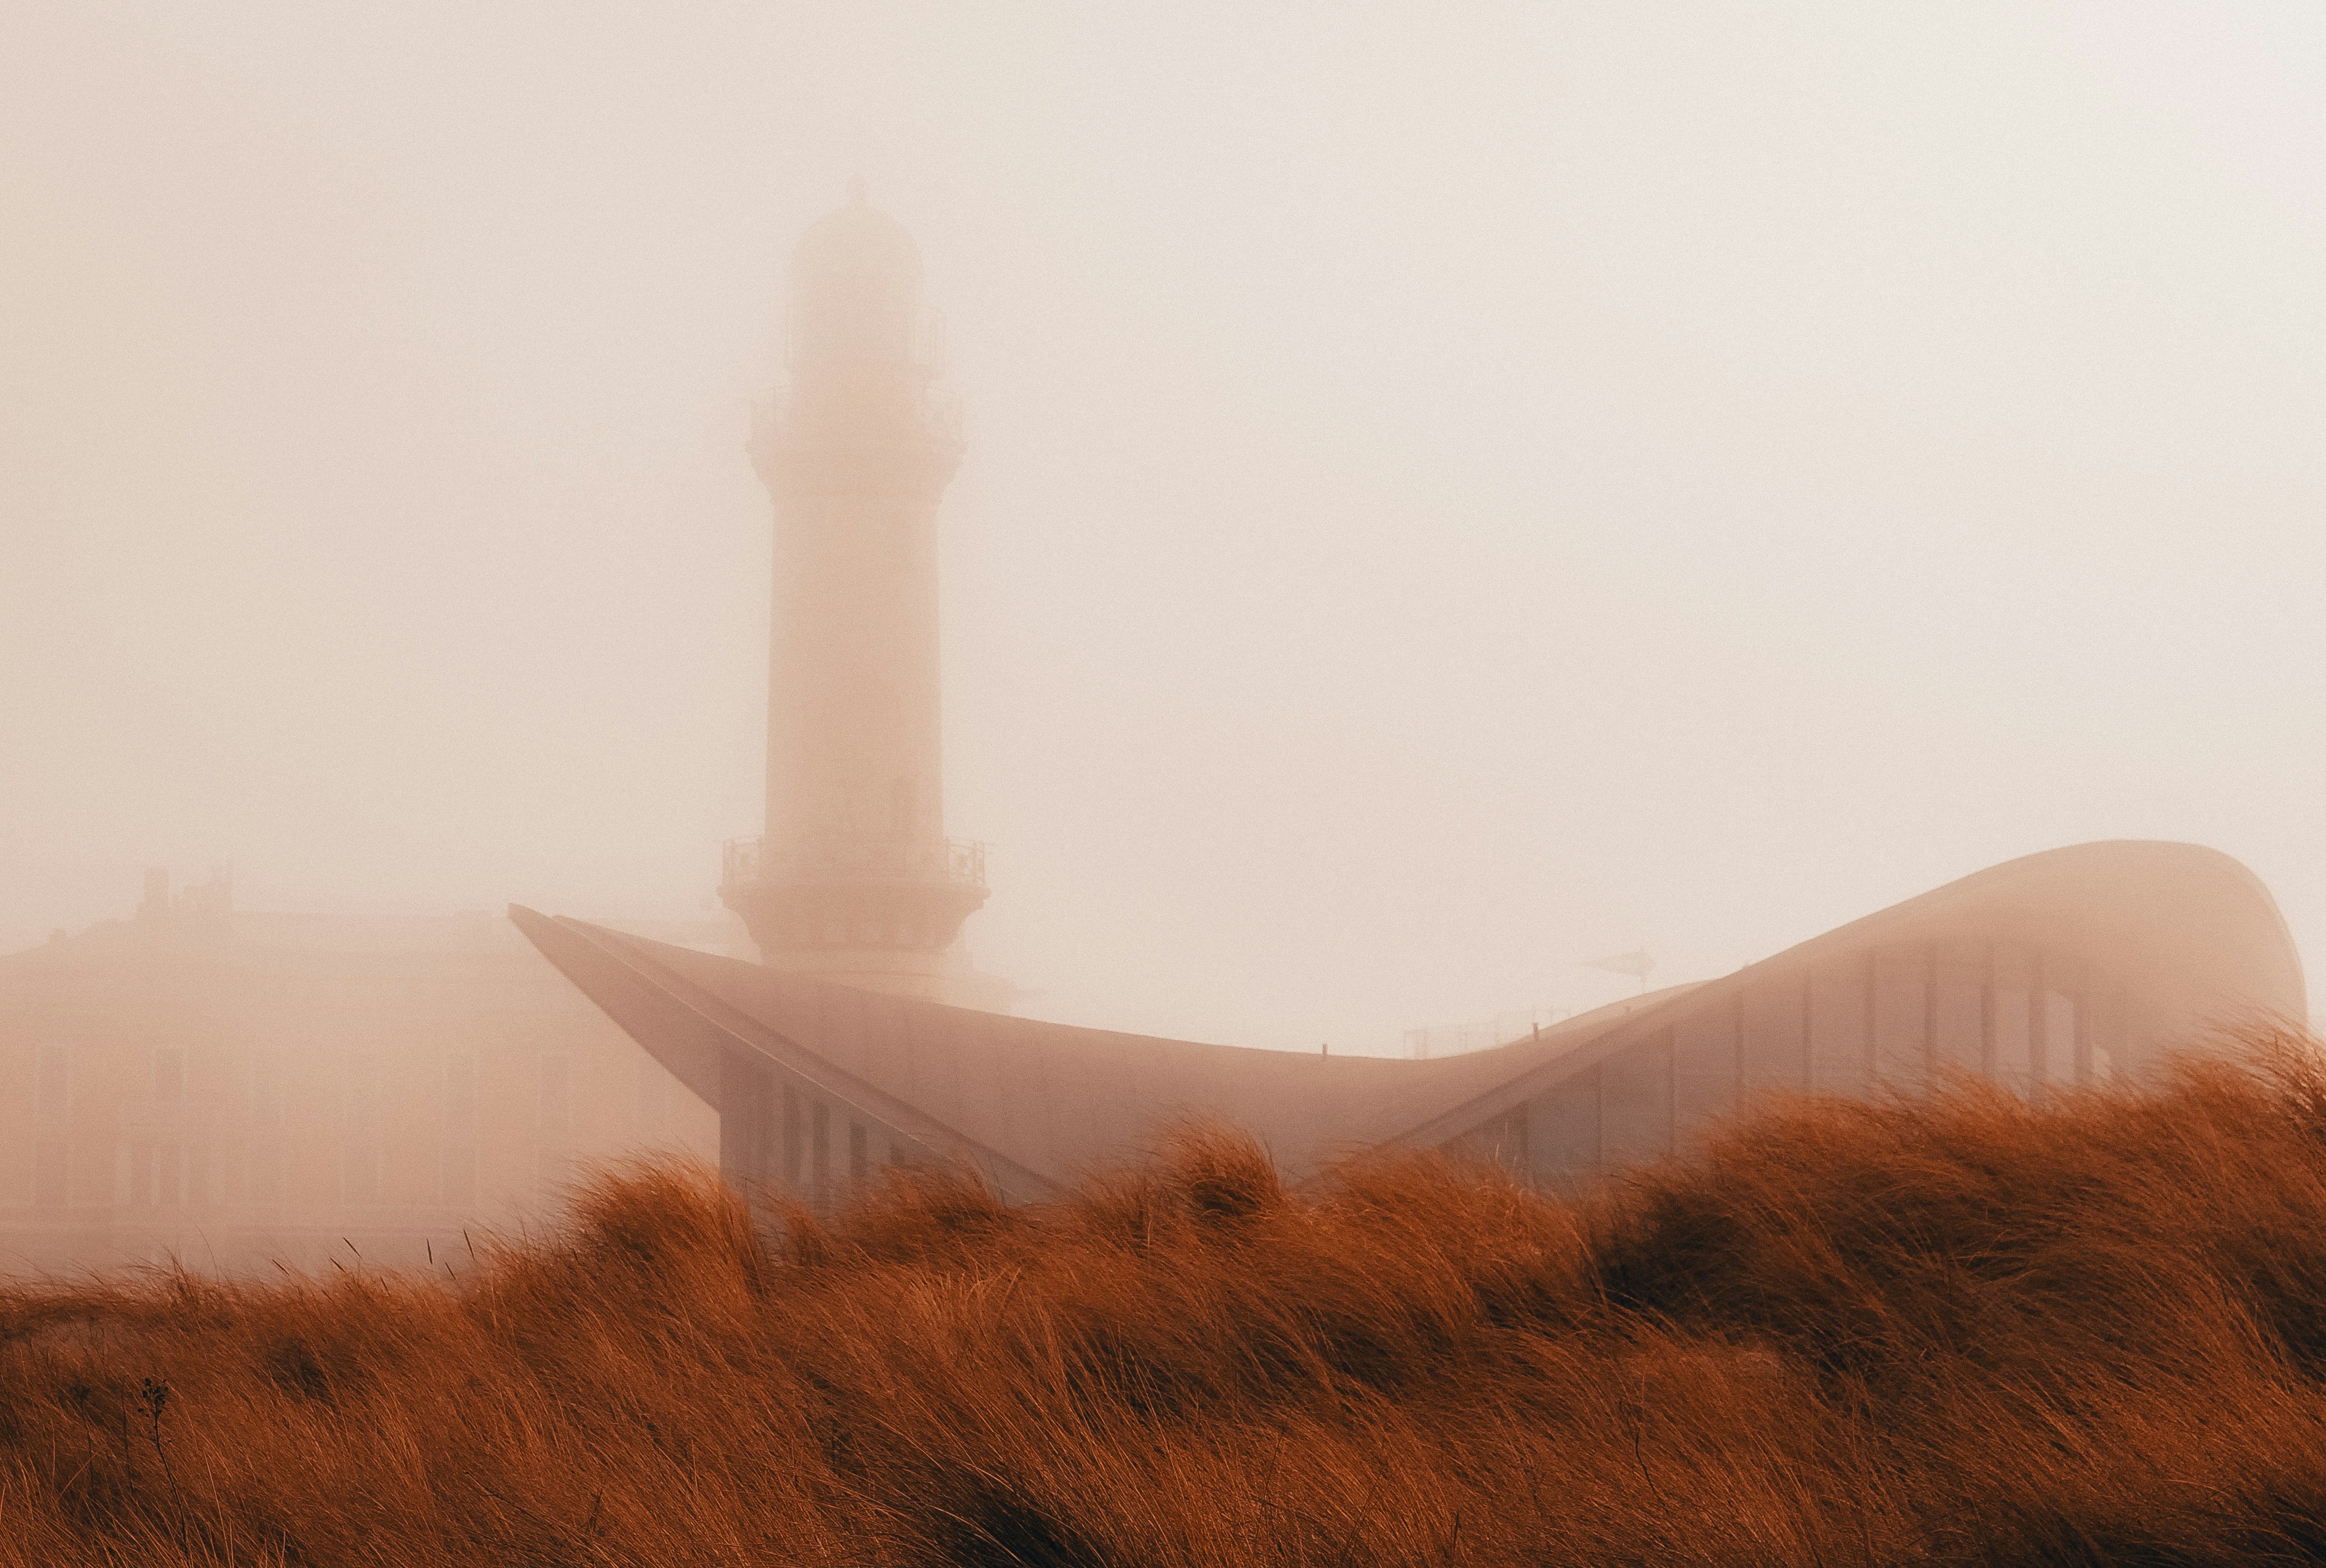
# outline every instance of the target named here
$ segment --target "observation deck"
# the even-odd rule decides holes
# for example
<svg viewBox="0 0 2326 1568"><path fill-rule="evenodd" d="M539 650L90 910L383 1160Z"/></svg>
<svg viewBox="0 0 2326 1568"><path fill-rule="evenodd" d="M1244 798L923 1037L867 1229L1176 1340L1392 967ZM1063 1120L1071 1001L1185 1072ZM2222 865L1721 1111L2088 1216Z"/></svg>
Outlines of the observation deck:
<svg viewBox="0 0 2326 1568"><path fill-rule="evenodd" d="M841 948L898 948L925 952L940 951L952 943L963 921L986 902L985 845L973 841L814 836L783 841L757 838L729 840L723 848L721 900L743 917L764 952Z"/></svg>

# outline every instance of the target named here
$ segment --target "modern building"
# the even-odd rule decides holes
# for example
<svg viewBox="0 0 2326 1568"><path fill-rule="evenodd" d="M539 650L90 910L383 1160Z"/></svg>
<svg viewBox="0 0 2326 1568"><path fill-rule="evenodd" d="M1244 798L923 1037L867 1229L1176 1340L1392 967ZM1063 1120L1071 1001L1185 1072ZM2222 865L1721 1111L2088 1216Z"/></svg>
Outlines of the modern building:
<svg viewBox="0 0 2326 1568"><path fill-rule="evenodd" d="M987 895L981 854L944 836L933 527L938 499L962 450L957 420L932 386L937 364L912 241L861 195L806 235L794 259L792 387L757 413L750 450L776 503L777 544L765 836L728 846L721 895L746 927L614 925L533 914L377 919L238 913L222 879L176 894L157 876L135 915L0 959L0 1274L174 1257L198 1267L442 1263L474 1226L505 1227L552 1210L577 1170L654 1148L714 1155L730 1178L827 1203L885 1164L943 1161L979 1172L1009 1199L1039 1200L1198 1119L1250 1129L1296 1181L1354 1151L1391 1145L1472 1151L1554 1186L1680 1147L1709 1120L1765 1092L1879 1093L1967 1073L2033 1095L2143 1071L2212 1025L2307 1016L2301 965L2270 894L2235 860L2192 845L2117 841L2052 850L1977 873L1714 981L1665 988L1578 1017L1530 1017L1502 1044L1398 1059L1251 1050L1036 1022L1003 1013L1008 988L968 968L958 933Z"/></svg>
<svg viewBox="0 0 2326 1568"><path fill-rule="evenodd" d="M962 450L956 416L931 390L937 364L923 323L918 254L900 226L868 207L860 183L848 206L809 228L794 256L791 394L762 409L750 448L777 506L766 837L730 847L722 895L749 923L763 961L723 959L581 922L511 909L526 936L719 1118L720 1162L730 1176L824 1201L881 1164L934 1160L967 1165L1017 1200L1050 1195L1090 1168L1130 1157L1188 1118L1246 1127L1298 1178L1354 1150L1391 1143L1482 1151L1534 1179L1563 1183L1679 1146L1702 1124L1764 1090L1865 1094L1953 1072L1984 1076L2027 1095L2138 1071L2208 1024L2259 1016L2305 1019L2304 979L2269 893L2235 861L2194 846L2137 842L2086 845L2014 861L1956 882L1716 981L1661 990L1577 1017L1541 1022L1495 1047L1439 1055L1426 1035L1410 1061L1249 1050L1020 1020L968 1003L955 938L986 895L982 857L944 837L933 516ZM1597 961L1645 981L1651 960L1638 952Z"/></svg>
<svg viewBox="0 0 2326 1568"><path fill-rule="evenodd" d="M1502 1047L1430 1060L1370 1058L1243 1049L1037 1022L861 989L513 908L518 928L718 1117L721 1167L740 1183L781 1187L822 1204L881 1164L941 1163L971 1168L1015 1201L1054 1196L1084 1172L1138 1156L1178 1124L1202 1120L1249 1129L1295 1180L1358 1150L1390 1145L1465 1151L1499 1160L1527 1179L1563 1186L1679 1148L1703 1126L1761 1094L1816 1092L1862 1098L1961 1074L2029 1095L2148 1072L2167 1052L2223 1026L2307 1020L2305 982L2289 933L2267 889L2234 859L2193 845L2120 840L2049 851L1984 870L1713 981L1671 988L1565 1021Z"/></svg>

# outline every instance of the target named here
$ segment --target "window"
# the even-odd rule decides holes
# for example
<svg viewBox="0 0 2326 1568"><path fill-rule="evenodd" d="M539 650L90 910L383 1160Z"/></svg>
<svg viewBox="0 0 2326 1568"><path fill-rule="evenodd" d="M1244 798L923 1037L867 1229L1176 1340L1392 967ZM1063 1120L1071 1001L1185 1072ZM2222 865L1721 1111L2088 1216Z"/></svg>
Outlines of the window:
<svg viewBox="0 0 2326 1568"><path fill-rule="evenodd" d="M1596 1066L1567 1079L1534 1101L1530 1128L1530 1157L1535 1168L1554 1183L1571 1183L1601 1164L1601 1070Z"/></svg>
<svg viewBox="0 0 2326 1568"><path fill-rule="evenodd" d="M182 1152L177 1144L163 1144L154 1148L155 1201L163 1208L177 1208L183 1202L182 1173Z"/></svg>
<svg viewBox="0 0 2326 1568"><path fill-rule="evenodd" d="M1930 955L1925 948L1881 949L1875 955L1873 1017L1876 1073L1884 1080L1910 1084L1919 1081L1926 1070L1926 1045L1930 1002L1927 988Z"/></svg>
<svg viewBox="0 0 2326 1568"><path fill-rule="evenodd" d="M1609 1164L1633 1163L1658 1156L1670 1148L1672 1135L1671 1035L1639 1043L1601 1063L1601 1158ZM1475 1153L1491 1155L1494 1140L1512 1137L1509 1128L1488 1125L1484 1141L1473 1140Z"/></svg>
<svg viewBox="0 0 2326 1568"><path fill-rule="evenodd" d="M2022 986L1999 984L1994 994L1992 1030L1995 1071L1997 1081L2014 1093L2028 1094L2036 1079L2034 1038L2031 1026L2031 997Z"/></svg>
<svg viewBox="0 0 2326 1568"><path fill-rule="evenodd" d="M1806 974L1777 975L1746 988L1739 997L1740 1044L1739 1048L1740 1087L1746 1093L1771 1089L1796 1091L1807 1086L1808 1058ZM1612 1078L1606 1087L1613 1092Z"/></svg>
<svg viewBox="0 0 2326 1568"><path fill-rule="evenodd" d="M867 1129L861 1122L851 1120L849 1133L849 1169L851 1182L861 1182L866 1175L869 1166L869 1142Z"/></svg>
<svg viewBox="0 0 2326 1568"><path fill-rule="evenodd" d="M1675 1126L1686 1128L1734 1109L1739 1089L1738 1050L1738 1009L1731 1005L1700 1008L1678 1021L1674 1028L1672 1101ZM1591 1136L1591 1164L1597 1159L1598 1137L1596 1129Z"/></svg>
<svg viewBox="0 0 2326 1568"><path fill-rule="evenodd" d="M2052 989L2043 993L2043 1073L2047 1081L2064 1083L2074 1081L2077 1025L2076 1006L2072 997ZM2095 1079L2102 1075L2096 1070Z"/></svg>
<svg viewBox="0 0 2326 1568"><path fill-rule="evenodd" d="M1967 943L1942 943L1933 956L1931 1019L1931 1062L1935 1067L1978 1075L1986 1070L1986 1025L1988 954Z"/></svg>
<svg viewBox="0 0 2326 1568"><path fill-rule="evenodd" d="M1987 1065L1995 1081L2014 1094L2026 1096L2035 1092L2041 1057L2033 1014L2034 992L2040 974L2041 955L2024 945L2003 942L1991 946L1987 1020Z"/></svg>
<svg viewBox="0 0 2326 1568"><path fill-rule="evenodd" d="M58 1126L69 1118L70 1047L60 1044L40 1045L36 1058L34 1105L35 1120L44 1126Z"/></svg>
<svg viewBox="0 0 2326 1568"><path fill-rule="evenodd" d="M811 1105L812 1172L814 1186L820 1193L828 1181L830 1173L829 1145L829 1109L820 1101Z"/></svg>
<svg viewBox="0 0 2326 1568"><path fill-rule="evenodd" d="M787 1185L795 1192L801 1189L805 1144L802 1135L802 1108L799 1095L795 1090L786 1088L783 1099L783 1147L784 1178Z"/></svg>
<svg viewBox="0 0 2326 1568"><path fill-rule="evenodd" d="M1521 1103L1441 1146L1458 1158L1488 1160L1500 1164L1514 1174L1523 1176L1530 1172L1527 1105Z"/></svg>
<svg viewBox="0 0 2326 1568"><path fill-rule="evenodd" d="M1865 1089L1870 1041L1870 962L1859 953L1814 968L1810 978L1809 1025L1810 1088L1817 1093L1858 1095Z"/></svg>

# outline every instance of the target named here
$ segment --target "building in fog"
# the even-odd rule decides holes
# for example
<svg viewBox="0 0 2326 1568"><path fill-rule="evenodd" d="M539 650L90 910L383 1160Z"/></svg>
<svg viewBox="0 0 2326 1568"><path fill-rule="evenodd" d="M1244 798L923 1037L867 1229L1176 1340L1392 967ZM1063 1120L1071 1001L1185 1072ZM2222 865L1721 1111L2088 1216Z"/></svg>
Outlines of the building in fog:
<svg viewBox="0 0 2326 1568"><path fill-rule="evenodd" d="M721 895L747 927L758 960L722 950L721 931L617 927L534 914L377 920L237 913L221 881L174 895L156 880L138 914L0 960L0 1273L164 1257L232 1268L280 1258L314 1267L346 1249L371 1263L425 1263L478 1224L505 1225L548 1209L580 1165L650 1147L712 1153L730 1176L825 1202L885 1164L943 1161L977 1170L1010 1199L1038 1199L1199 1118L1250 1128L1296 1180L1354 1150L1389 1145L1472 1150L1559 1185L1681 1146L1706 1122L1763 1090L1872 1093L1960 1072L2032 1094L2139 1071L2211 1022L2307 1016L2303 976L2275 902L2242 866L2195 846L2123 841L2058 849L1980 872L1711 982L1663 989L1575 1018L1531 1017L1492 1047L1392 1060L1252 1050L1040 1023L1005 1016L1008 988L969 969L959 932L987 896L982 855L947 838L943 809L935 533L936 506L962 451L957 415L932 386L939 363L912 240L861 192L805 236L794 258L789 392L756 411L750 451L774 501L777 536L764 836L727 846Z"/></svg>
<svg viewBox="0 0 2326 1568"><path fill-rule="evenodd" d="M500 916L356 917L236 912L221 877L175 895L156 872L135 914L0 960L0 1275L178 1257L193 1267L371 1263L419 1264L463 1245L463 1229L512 1225L552 1209L576 1169L628 1151L662 1147L711 1154L716 1118L556 974ZM664 928L660 934L697 941L717 933Z"/></svg>
<svg viewBox="0 0 2326 1568"><path fill-rule="evenodd" d="M604 1159L656 1148L715 1153L717 1114L683 1089L498 915L367 919L237 912L222 880L172 895L158 875L137 914L0 960L0 1274L177 1256L196 1266L424 1261L475 1227L504 1227L554 1209L574 1172ZM793 258L789 390L754 409L749 452L775 502L777 533L766 835L727 846L722 893L770 965L864 986L1005 1005L1011 988L969 968L958 940L962 922L986 897L981 852L944 836L940 754L935 513L961 452L958 411L935 389L942 336L919 301L919 257L908 235L866 205L860 187L848 205L807 232ZM658 935L717 950L730 945L726 921Z"/></svg>
<svg viewBox="0 0 2326 1568"><path fill-rule="evenodd" d="M768 716L765 834L726 846L721 896L747 923L768 967L899 994L1006 1005L1009 987L970 970L959 941L962 923L987 899L982 846L948 840L943 817L936 507L963 453L959 404L933 387L942 366L942 322L922 305L918 248L901 225L870 207L860 178L847 204L807 229L792 255L787 390L757 405L749 451L774 504L775 539Z"/></svg>
<svg viewBox="0 0 2326 1568"><path fill-rule="evenodd" d="M1251 1129L1296 1180L1359 1149L1391 1145L1468 1151L1498 1159L1528 1179L1562 1186L1681 1147L1697 1129L1758 1093L1810 1091L1858 1097L1956 1074L1985 1078L2024 1094L2142 1072L2214 1025L2307 1018L2304 979L2286 927L2267 889L2234 859L2192 845L2126 840L2065 848L1990 868L1810 941L1718 980L1668 988L1549 1026L1500 1047L1434 1059L1366 1058L1244 1049L1042 1023L851 987L519 909L511 914L541 950L719 1116L721 1167L741 1183L779 1185L821 1203L885 1164L942 1162L972 1168L1013 1200L1042 1199L1092 1168L1134 1157L1179 1121L1208 1118Z"/></svg>
<svg viewBox="0 0 2326 1568"><path fill-rule="evenodd" d="M982 857L944 836L934 515L962 450L956 414L931 388L937 365L910 237L866 204L860 183L847 206L808 229L793 257L790 393L760 409L750 449L775 502L777 533L765 837L729 846L722 896L748 922L763 960L756 965L520 909L511 914L540 950L718 1116L721 1168L821 1202L886 1163L963 1163L1017 1199L1047 1195L1089 1167L1134 1156L1177 1120L1205 1117L1251 1128L1295 1176L1354 1149L1392 1143L1487 1152L1532 1178L1561 1183L1679 1146L1696 1127L1763 1090L1865 1094L1953 1072L1986 1076L2024 1094L2138 1071L2207 1021L2307 1015L2303 976L2269 893L2235 861L2191 845L2108 842L2037 855L1970 877L1713 982L1665 989L1575 1018L1534 1019L1493 1047L1440 1055L1426 1032L1410 1061L1248 1050L1019 1020L979 1003L956 946L961 923L986 899ZM1646 954L1604 961L1642 978Z"/></svg>

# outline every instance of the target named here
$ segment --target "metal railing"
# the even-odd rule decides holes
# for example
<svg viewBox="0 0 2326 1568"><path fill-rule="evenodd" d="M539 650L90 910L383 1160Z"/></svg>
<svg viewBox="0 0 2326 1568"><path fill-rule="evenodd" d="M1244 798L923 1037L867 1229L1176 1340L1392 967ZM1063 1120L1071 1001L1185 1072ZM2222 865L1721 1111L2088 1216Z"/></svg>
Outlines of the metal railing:
<svg viewBox="0 0 2326 1568"><path fill-rule="evenodd" d="M944 886L985 889L985 844L977 841L897 840L819 836L772 844L763 838L729 840L723 847L722 886L841 882Z"/></svg>
<svg viewBox="0 0 2326 1568"><path fill-rule="evenodd" d="M1410 1028L1404 1031L1405 1054L1410 1058L1443 1057L1493 1048L1527 1038L1572 1016L1569 1008L1540 1007L1504 1012L1492 1018L1457 1024Z"/></svg>

